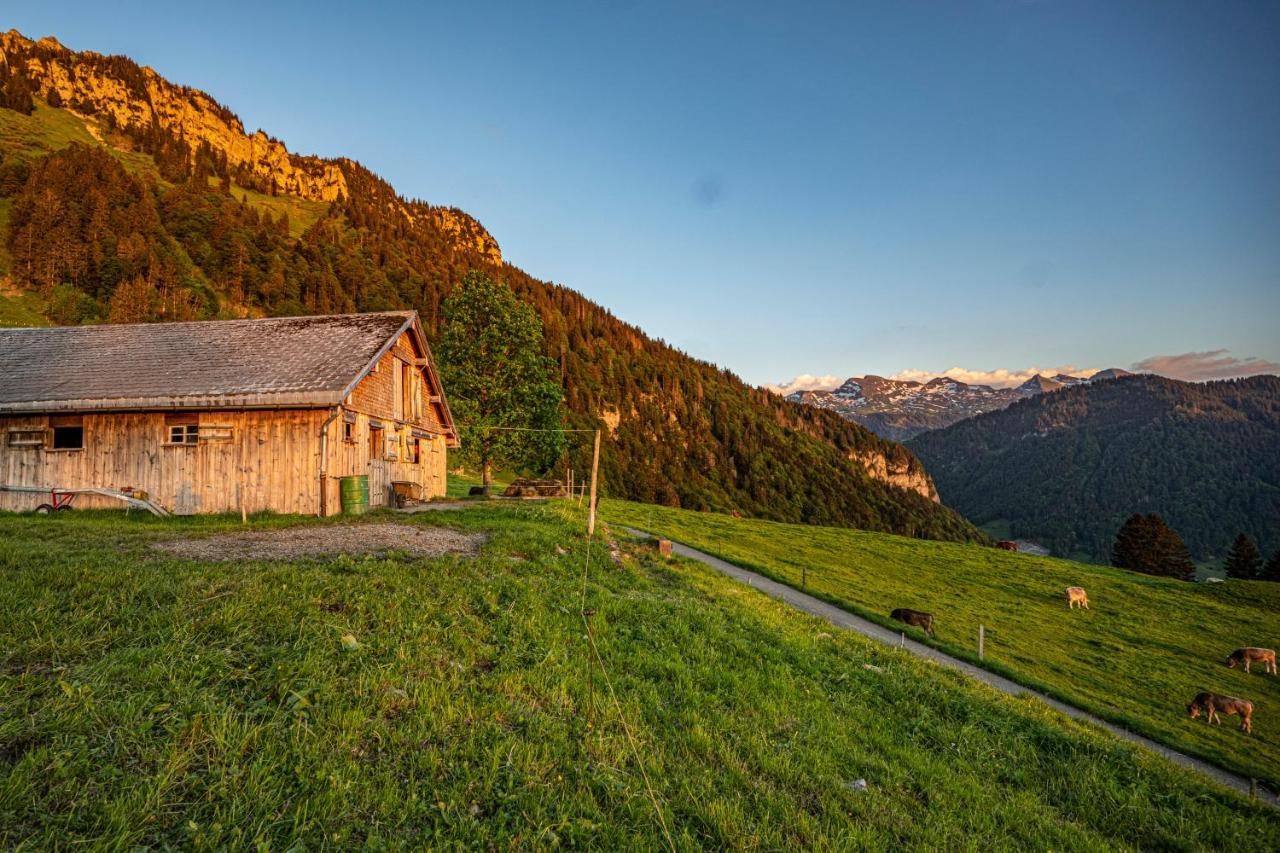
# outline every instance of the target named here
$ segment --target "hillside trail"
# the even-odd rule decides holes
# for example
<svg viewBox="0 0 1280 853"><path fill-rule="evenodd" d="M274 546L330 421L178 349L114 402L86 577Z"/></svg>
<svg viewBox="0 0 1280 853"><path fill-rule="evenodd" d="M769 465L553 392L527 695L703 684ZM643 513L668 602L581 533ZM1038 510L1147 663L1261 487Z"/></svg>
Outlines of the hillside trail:
<svg viewBox="0 0 1280 853"><path fill-rule="evenodd" d="M963 660L951 656L929 646L903 637L901 633L884 627L798 590L678 542L673 542L673 551L677 555L698 561L738 581L746 584L805 613L819 617L834 625L888 645L901 648L917 656L951 668L1011 696L1029 696L1074 719L1092 723L1119 737L1148 749L1183 767L1199 772L1217 783L1247 795L1251 793L1251 780L1203 760L1190 756L1098 717L1086 711L1027 687ZM1259 784L1257 788L1258 801L1280 809L1276 793ZM651 537L655 535L638 529L619 526L636 537Z"/></svg>

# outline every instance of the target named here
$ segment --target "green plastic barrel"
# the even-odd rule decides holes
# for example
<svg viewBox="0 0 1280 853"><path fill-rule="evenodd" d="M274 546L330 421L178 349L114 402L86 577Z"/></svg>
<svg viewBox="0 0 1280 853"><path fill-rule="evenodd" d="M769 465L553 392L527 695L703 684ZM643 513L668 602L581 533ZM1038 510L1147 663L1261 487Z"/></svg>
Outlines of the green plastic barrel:
<svg viewBox="0 0 1280 853"><path fill-rule="evenodd" d="M340 493L341 509L343 514L363 514L368 511L369 501L369 488L368 475L360 475L340 477Z"/></svg>

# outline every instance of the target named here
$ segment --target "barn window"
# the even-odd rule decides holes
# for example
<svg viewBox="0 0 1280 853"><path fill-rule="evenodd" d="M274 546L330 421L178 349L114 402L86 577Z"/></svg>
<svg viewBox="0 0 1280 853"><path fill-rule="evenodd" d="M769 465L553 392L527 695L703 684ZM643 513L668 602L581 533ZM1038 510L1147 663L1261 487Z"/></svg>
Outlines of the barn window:
<svg viewBox="0 0 1280 853"><path fill-rule="evenodd" d="M52 445L53 449L63 449L68 450L84 448L84 435L83 426L59 426L53 428L53 438Z"/></svg>
<svg viewBox="0 0 1280 853"><path fill-rule="evenodd" d="M11 429L8 433L8 446L16 448L35 448L42 447L45 443L47 432L43 429Z"/></svg>
<svg viewBox="0 0 1280 853"><path fill-rule="evenodd" d="M199 427L199 441L206 443L223 443L231 441L233 437L233 428L228 425L212 425L206 424Z"/></svg>
<svg viewBox="0 0 1280 853"><path fill-rule="evenodd" d="M383 459L385 453L384 440L384 431L381 423L371 422L369 434L369 455L371 460Z"/></svg>
<svg viewBox="0 0 1280 853"><path fill-rule="evenodd" d="M194 445L198 443L199 439L199 426L194 423L189 424L177 424L169 426L169 434L168 443L178 445Z"/></svg>
<svg viewBox="0 0 1280 853"><path fill-rule="evenodd" d="M420 440L416 436L408 438L408 446L407 461L415 464L419 464L421 460L420 447Z"/></svg>
<svg viewBox="0 0 1280 853"><path fill-rule="evenodd" d="M344 443L355 443L355 432L356 418L355 414L349 413L345 413L343 421L342 435Z"/></svg>
<svg viewBox="0 0 1280 853"><path fill-rule="evenodd" d="M402 364L401 395L402 393L401 410L405 418L415 419L419 416L414 404L415 371L413 366L406 364Z"/></svg>
<svg viewBox="0 0 1280 853"><path fill-rule="evenodd" d="M84 450L84 419L74 417L70 418L49 418L49 425L52 435L48 450Z"/></svg>

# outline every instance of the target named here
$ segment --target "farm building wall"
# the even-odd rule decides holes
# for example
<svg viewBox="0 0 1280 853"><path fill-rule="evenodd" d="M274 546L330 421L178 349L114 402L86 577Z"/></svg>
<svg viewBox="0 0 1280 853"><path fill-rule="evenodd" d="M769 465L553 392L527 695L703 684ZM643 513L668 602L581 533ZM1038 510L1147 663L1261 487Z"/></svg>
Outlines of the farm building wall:
<svg viewBox="0 0 1280 853"><path fill-rule="evenodd" d="M416 483L421 498L443 496L446 489L447 452L446 439L441 433L444 419L442 410L415 361L421 358L406 335L401 337L393 348L382 356L375 368L355 387L344 404L341 414L330 427L328 442L326 512L339 512L339 477L350 475L369 474L370 506L384 506L390 503L393 481Z"/></svg>
<svg viewBox="0 0 1280 853"><path fill-rule="evenodd" d="M244 504L249 513L264 509L285 513L315 514L318 510L319 427L328 413L324 410L289 410L285 411L211 411L196 413L87 413L82 416L0 417L0 484L68 488L100 487L143 490L162 507L181 514L239 511L241 498L240 469L244 468ZM40 446L15 446L14 435L29 430L49 433L52 424L82 423L82 449L54 449L47 438ZM49 501L49 494L0 491L0 509L27 510ZM172 428L194 423L201 438L194 444L170 442ZM76 500L76 507L120 507L119 501L84 495Z"/></svg>

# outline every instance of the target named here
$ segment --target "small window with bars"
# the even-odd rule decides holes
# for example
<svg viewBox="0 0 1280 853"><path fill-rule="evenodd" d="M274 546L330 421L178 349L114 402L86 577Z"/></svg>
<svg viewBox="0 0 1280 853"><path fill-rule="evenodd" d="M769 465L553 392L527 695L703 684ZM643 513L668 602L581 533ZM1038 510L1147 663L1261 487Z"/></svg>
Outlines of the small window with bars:
<svg viewBox="0 0 1280 853"><path fill-rule="evenodd" d="M38 448L44 446L46 439L46 430L42 428L36 429L12 429L8 430L7 442L9 447L18 448Z"/></svg>
<svg viewBox="0 0 1280 853"><path fill-rule="evenodd" d="M199 443L200 434L200 430L198 425L194 423L188 424L172 424L168 426L169 434L168 443L176 445L195 445Z"/></svg>

